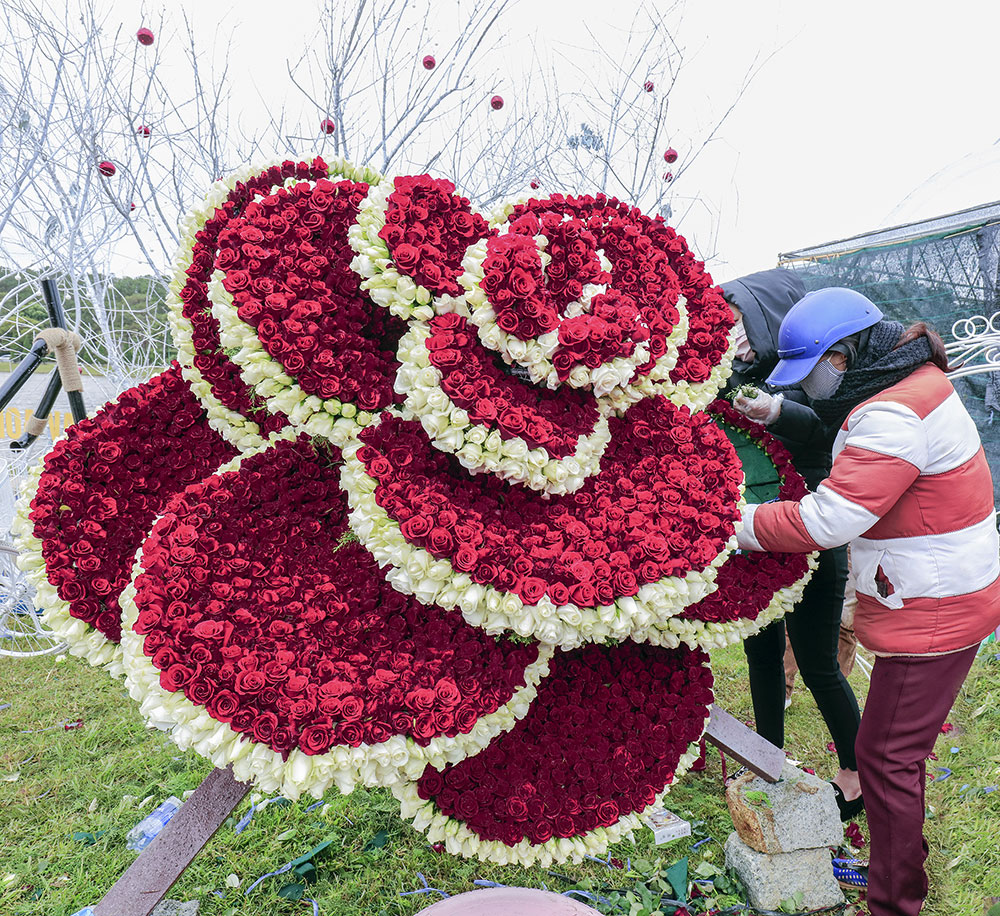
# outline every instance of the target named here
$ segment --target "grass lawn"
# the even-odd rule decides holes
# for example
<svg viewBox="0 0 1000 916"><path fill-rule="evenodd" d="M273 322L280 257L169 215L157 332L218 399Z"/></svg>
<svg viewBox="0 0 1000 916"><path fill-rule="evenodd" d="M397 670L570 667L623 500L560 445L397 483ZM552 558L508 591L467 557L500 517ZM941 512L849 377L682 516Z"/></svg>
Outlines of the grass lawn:
<svg viewBox="0 0 1000 916"><path fill-rule="evenodd" d="M135 857L124 845L127 831L165 797L194 789L211 769L199 756L178 751L163 734L145 729L123 686L75 659L0 660L0 717L0 914L67 914L97 901ZM407 916L441 898L433 892L400 896L423 887L419 872L431 886L451 894L473 889L475 879L563 890L589 878L593 886L629 887L641 878L596 862L545 870L490 866L437 853L398 816L398 806L388 791L358 791L344 798L330 793L324 806L307 812L314 799L260 810L241 834L233 828L251 804L245 800L171 891L172 899L200 899L202 916L310 914L314 897L322 915ZM928 786L931 896L923 912L929 916L979 916L985 898L1000 894L1000 794L982 791L1000 783L1000 661L984 650L950 719L957 728L939 739L935 766L950 766L953 775ZM707 770L684 779L668 796L668 807L696 823L694 837L656 848L647 830L636 846L620 843L611 854L633 863L661 857L666 865L689 853L692 872L702 863L722 864L722 843L732 828L723 798L719 754L711 751ZM829 740L809 693L799 686L787 719L787 748L792 755L827 778L836 771L835 757L825 748ZM718 701L741 720L751 717L742 649L735 647L713 654ZM291 880L287 875L269 878L248 894L244 892L257 878L304 854L324 840L333 840L326 856L317 860L317 878L298 901L277 896ZM860 697L865 693L865 677L858 671L851 677ZM83 726L68 731L58 724L79 719ZM691 851L693 842L712 837Z"/></svg>

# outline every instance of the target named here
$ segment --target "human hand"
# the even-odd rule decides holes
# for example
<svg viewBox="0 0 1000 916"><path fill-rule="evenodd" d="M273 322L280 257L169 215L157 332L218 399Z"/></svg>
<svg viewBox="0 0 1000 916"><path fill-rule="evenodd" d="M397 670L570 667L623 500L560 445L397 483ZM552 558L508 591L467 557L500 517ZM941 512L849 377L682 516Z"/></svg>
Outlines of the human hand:
<svg viewBox="0 0 1000 916"><path fill-rule="evenodd" d="M756 396L751 398L741 392L733 399L733 406L741 413L751 419L766 425L773 423L780 416L781 406L784 396L780 394L772 396L766 392L758 390Z"/></svg>

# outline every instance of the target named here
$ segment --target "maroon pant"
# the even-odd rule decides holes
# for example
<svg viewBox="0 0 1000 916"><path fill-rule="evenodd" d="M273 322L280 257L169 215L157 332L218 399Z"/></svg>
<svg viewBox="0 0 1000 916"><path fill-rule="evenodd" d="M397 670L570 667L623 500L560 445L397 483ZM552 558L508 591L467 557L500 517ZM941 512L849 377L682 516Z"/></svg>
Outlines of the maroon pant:
<svg viewBox="0 0 1000 916"><path fill-rule="evenodd" d="M877 657L872 673L870 687L856 742L856 753L871 839L868 899L870 916L917 916L929 887L924 866L928 847L923 836L925 771L925 759L933 750L936 739L975 658L978 646L945 656Z"/></svg>

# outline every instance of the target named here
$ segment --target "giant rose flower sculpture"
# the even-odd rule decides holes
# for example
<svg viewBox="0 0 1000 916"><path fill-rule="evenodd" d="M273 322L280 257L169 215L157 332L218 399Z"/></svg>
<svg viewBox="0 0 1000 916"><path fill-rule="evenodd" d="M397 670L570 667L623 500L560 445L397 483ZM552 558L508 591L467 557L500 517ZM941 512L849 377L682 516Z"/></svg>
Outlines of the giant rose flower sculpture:
<svg viewBox="0 0 1000 916"><path fill-rule="evenodd" d="M77 655L124 678L146 721L235 775L291 797L359 786L388 786L415 827L456 853L502 863L547 864L598 852L629 832L692 763L713 696L707 649L740 640L792 608L811 572L811 558L735 552L735 529L747 486L759 498L800 496L805 488L778 442L716 399L731 365L730 311L683 239L663 222L605 195L525 197L479 215L448 181L424 175L385 178L366 168L317 159L247 168L214 186L187 219L171 285L170 309L178 362L69 430L33 474L19 505L17 532L47 620Z"/></svg>

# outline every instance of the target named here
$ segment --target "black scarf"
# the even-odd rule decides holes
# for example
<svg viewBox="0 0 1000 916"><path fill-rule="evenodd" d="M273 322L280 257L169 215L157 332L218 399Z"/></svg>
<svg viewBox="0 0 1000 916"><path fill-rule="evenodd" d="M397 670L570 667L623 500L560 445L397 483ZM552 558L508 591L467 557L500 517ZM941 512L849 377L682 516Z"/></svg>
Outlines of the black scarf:
<svg viewBox="0 0 1000 916"><path fill-rule="evenodd" d="M866 346L859 352L854 365L845 372L842 382L832 398L810 401L811 406L830 431L835 432L853 408L863 401L895 384L931 359L931 347L926 337L921 336L897 349L893 349L904 331L902 323L883 319L873 326Z"/></svg>

